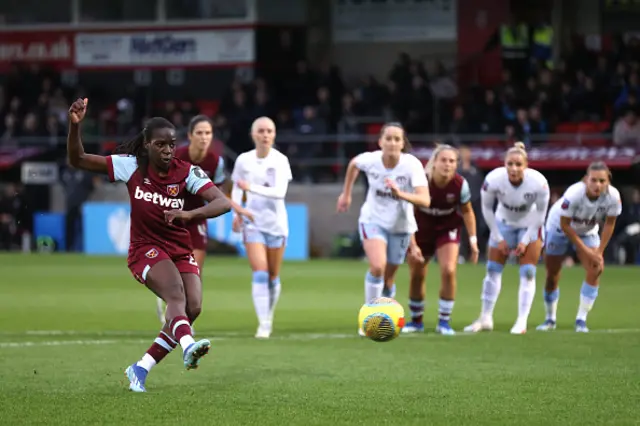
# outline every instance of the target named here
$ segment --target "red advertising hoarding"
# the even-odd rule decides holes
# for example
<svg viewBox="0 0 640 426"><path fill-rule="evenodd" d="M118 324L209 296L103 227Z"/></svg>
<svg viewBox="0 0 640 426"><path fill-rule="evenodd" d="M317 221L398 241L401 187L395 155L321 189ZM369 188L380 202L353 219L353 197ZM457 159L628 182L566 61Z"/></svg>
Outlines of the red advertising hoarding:
<svg viewBox="0 0 640 426"><path fill-rule="evenodd" d="M255 61L255 30L250 27L242 27L166 28L98 29L70 31L64 30L33 31L0 31L0 70L5 70L13 63L36 63L51 66L57 69L79 68L84 69L134 69L142 67L163 69L173 67L187 68L208 67L230 67L252 65Z"/></svg>
<svg viewBox="0 0 640 426"><path fill-rule="evenodd" d="M0 31L0 70L5 70L13 63L30 63L45 64L59 69L73 67L75 58L74 47L74 33L71 31Z"/></svg>
<svg viewBox="0 0 640 426"><path fill-rule="evenodd" d="M529 163L530 167L541 170L585 170L592 161L604 161L611 169L626 169L636 162L640 160L640 149L632 147L541 147L528 150ZM476 165L483 169L493 169L504 165L504 159L505 149L487 148L471 148L472 158ZM413 153L426 164L434 149L418 148Z"/></svg>

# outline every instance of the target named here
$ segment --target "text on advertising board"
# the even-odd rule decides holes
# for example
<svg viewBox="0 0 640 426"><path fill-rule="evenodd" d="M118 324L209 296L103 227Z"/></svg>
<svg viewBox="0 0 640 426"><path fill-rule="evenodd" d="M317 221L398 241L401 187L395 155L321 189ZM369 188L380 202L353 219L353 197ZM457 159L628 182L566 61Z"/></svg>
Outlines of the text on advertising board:
<svg viewBox="0 0 640 426"><path fill-rule="evenodd" d="M78 33L75 40L76 64L80 67L132 67L145 66L154 67L179 66L184 67L204 65L236 65L251 64L255 60L254 33L251 29L233 29L231 30L182 31L135 32L127 33Z"/></svg>
<svg viewBox="0 0 640 426"><path fill-rule="evenodd" d="M628 168L637 161L640 154L640 150L633 147L541 147L528 150L529 165L534 168L541 169L585 169L592 161L605 161L610 168L619 169ZM472 158L478 167L488 169L502 166L504 162L504 154L507 148L471 148ZM425 148L418 148L413 152L417 157L426 162L434 150Z"/></svg>
<svg viewBox="0 0 640 426"><path fill-rule="evenodd" d="M56 67L67 67L72 65L74 53L73 49L74 43L74 37L73 33L65 31L28 32L24 31L8 32L2 31L0 34L0 68L7 67L14 62L20 62L41 63L50 65Z"/></svg>

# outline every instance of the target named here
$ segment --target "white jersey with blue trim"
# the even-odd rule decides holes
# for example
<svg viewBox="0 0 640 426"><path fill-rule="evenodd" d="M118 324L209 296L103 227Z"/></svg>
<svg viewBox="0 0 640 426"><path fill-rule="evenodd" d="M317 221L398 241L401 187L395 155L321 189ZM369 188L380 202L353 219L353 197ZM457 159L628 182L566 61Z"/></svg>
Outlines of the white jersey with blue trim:
<svg viewBox="0 0 640 426"><path fill-rule="evenodd" d="M550 195L548 183L545 177L539 171L529 168L525 169L522 183L515 187L509 180L508 172L504 166L492 171L486 176L481 193L483 208L491 206L491 212L496 199L498 203L495 213L495 219L509 226L516 228L525 228L529 226L533 215L538 216L542 210L543 218L546 212Z"/></svg>
<svg viewBox="0 0 640 426"><path fill-rule="evenodd" d="M289 233L288 218L285 201L288 185L292 178L292 174L288 157L272 147L265 158L259 158L255 149L241 154L236 160L231 178L234 183L232 193L232 199L238 204L242 204L243 192L236 184L240 179L249 183L249 189L246 193L246 208L253 213L255 219L253 224L259 231L273 235L287 237Z"/></svg>
<svg viewBox="0 0 640 426"><path fill-rule="evenodd" d="M561 233L560 222L562 217L571 217L571 227L575 230L578 235L590 235L599 233L599 222L603 222L606 217L618 217L622 212L622 205L620 193L615 187L609 185L607 190L594 200L590 200L587 195L587 185L583 182L578 182L569 187L558 201L551 207L547 222L547 230L554 230Z"/></svg>
<svg viewBox="0 0 640 426"><path fill-rule="evenodd" d="M406 153L401 154L398 164L393 169L387 169L384 165L382 159L382 150L377 151L362 153L354 158L355 166L367 176L369 187L365 201L361 208L359 220L360 223L375 224L390 232L397 233L414 233L417 229L413 205L407 201L396 199L386 186L385 179L389 178L395 181L401 191L414 193L416 187L429 187L422 163L413 155Z"/></svg>

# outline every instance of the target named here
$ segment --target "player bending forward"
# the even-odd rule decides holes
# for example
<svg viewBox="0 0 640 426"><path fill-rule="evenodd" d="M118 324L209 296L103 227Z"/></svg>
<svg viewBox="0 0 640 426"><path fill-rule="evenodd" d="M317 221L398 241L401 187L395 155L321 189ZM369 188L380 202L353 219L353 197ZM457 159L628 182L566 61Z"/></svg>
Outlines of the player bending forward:
<svg viewBox="0 0 640 426"><path fill-rule="evenodd" d="M619 191L610 184L611 172L603 162L594 162L588 167L586 176L582 181L570 186L559 200L551 207L546 228L545 254L546 276L544 299L547 320L536 329L543 331L556 329L556 313L559 294L559 279L564 258L571 247L575 250L585 271L585 278L581 287L579 307L575 323L575 332L589 332L586 323L587 316L597 298L599 287L599 279L604 269L603 254L612 236L617 218L621 214L622 206ZM604 222L602 237L598 235L598 222Z"/></svg>
<svg viewBox="0 0 640 426"><path fill-rule="evenodd" d="M209 118L203 115L198 115L191 120L188 126L188 134L189 144L175 149L174 157L197 166L219 187L226 186L226 179L224 171L224 160L210 149L213 138L213 124ZM201 274L203 270L208 240L207 219L189 221L186 226L190 236L193 249L193 254ZM201 197L189 194L185 198L185 210L191 210L201 207L205 204ZM166 318L165 313L164 301L158 296L157 301L157 315L163 325Z"/></svg>
<svg viewBox="0 0 640 426"><path fill-rule="evenodd" d="M493 311L501 289L503 268L510 253L513 249L520 263L520 282L518 300L518 317L511 330L511 334L524 334L527 330L527 324L536 288L536 266L540 257L542 245L542 231L550 196L547 180L542 174L535 170L527 167L527 155L523 142L518 142L506 152L505 166L494 170L487 175L481 193L483 215L491 233L486 275L483 281L482 296L482 308L480 318L463 330L470 332L493 329ZM496 198L499 202L495 215L493 210Z"/></svg>
<svg viewBox="0 0 640 426"><path fill-rule="evenodd" d="M210 340L204 339L196 342L192 336L191 324L201 311L201 285L198 266L193 257L189 235L183 223L187 221L219 216L230 210L231 205L227 198L217 189L201 169L173 157L176 139L174 126L164 118L155 117L149 120L142 132L131 141L117 147L123 155L102 156L85 154L81 140L80 123L86 114L87 100L78 99L69 109L69 132L67 140L68 161L72 167L92 172L107 174L112 182L121 181L127 184L131 205L131 230L128 265L134 277L167 303L165 326L141 360L126 369L130 390L143 393L148 372L179 344L182 348L184 365L188 369L197 368L199 361L210 350ZM182 210L186 193L197 194L210 204L191 211Z"/></svg>
<svg viewBox="0 0 640 426"><path fill-rule="evenodd" d="M441 274L441 282L439 306L439 318L436 332L445 335L455 335L454 331L450 324L451 315L454 305L456 289L456 276L459 250L461 226L463 222L470 237L471 263L477 263L479 253L476 234L476 219L470 202L471 196L468 182L456 172L458 160L458 151L450 145L440 145L434 151L425 169L429 184L431 203L429 208L415 208L415 216L418 228L413 243L418 246L409 251L415 255L409 256L410 276L409 306L412 319L403 329L406 334L424 330L423 320L427 266L430 259L436 254Z"/></svg>
<svg viewBox="0 0 640 426"><path fill-rule="evenodd" d="M348 166L342 194L338 197L337 208L339 212L346 212L351 204L351 192L359 171L365 172L368 180L369 187L365 201L360 211L359 224L360 235L369 264L369 269L365 277L365 303L382 295L394 297L395 289L394 279L399 266L403 263L413 234L417 229L413 209L413 205L425 208L430 207L430 198L428 184L421 162L413 155L406 153L409 149L409 143L404 130L399 123L391 123L383 126L379 140L380 150L361 154L352 159ZM359 328L359 334L364 335L363 329Z"/></svg>
<svg viewBox="0 0 640 426"><path fill-rule="evenodd" d="M244 193L246 197L246 207L255 217L254 223L243 221L238 215L234 218L233 227L236 232L242 231L245 248L252 271L252 295L255 309L259 324L255 337L265 339L271 336L275 310L281 291L280 271L289 230L285 199L289 182L293 179L288 158L273 147L276 135L275 123L265 116L254 120L251 129L251 135L256 149L241 154L237 159L231 177L233 182L232 199L237 203L241 203Z"/></svg>

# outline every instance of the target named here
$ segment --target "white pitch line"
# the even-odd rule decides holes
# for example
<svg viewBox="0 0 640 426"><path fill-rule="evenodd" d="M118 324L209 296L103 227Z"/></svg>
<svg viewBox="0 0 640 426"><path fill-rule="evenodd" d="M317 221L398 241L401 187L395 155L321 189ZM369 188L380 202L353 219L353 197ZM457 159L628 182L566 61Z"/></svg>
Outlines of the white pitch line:
<svg viewBox="0 0 640 426"><path fill-rule="evenodd" d="M0 335L11 336L28 335L35 336L71 336L75 335L96 336L112 336L116 337L153 335L155 332L142 330L137 331L131 330L115 330L93 331L67 330L29 330L22 332L0 332ZM288 333L278 337L289 339L298 339L303 338L307 339L338 338L346 338L355 336L357 334L335 333ZM225 337L250 337L250 333L205 330L201 331L196 329L197 335L209 335ZM640 333L640 328L622 328L618 329L592 329L590 333L603 333L607 334L622 333ZM560 329L549 333L574 333L573 329ZM500 334L508 333L508 331L497 330L492 332ZM466 335L471 333L458 332L458 335ZM435 333L428 332L429 336ZM423 333L415 333L420 336ZM479 334L490 334L485 332Z"/></svg>
<svg viewBox="0 0 640 426"><path fill-rule="evenodd" d="M79 335L109 335L115 337L124 337L124 339L95 339L39 341L0 342L0 349L9 348L19 348L45 346L80 346L120 344L127 343L135 344L148 343L150 339L131 339L131 336L139 336L147 333L140 331L108 331L96 333L90 333L73 330L32 330L23 334L29 335L52 336ZM329 339L356 339L361 338L355 333L344 334L336 333L291 333L293 334L277 335L273 336L270 340L291 341L303 341ZM234 332L228 333L210 333L217 336L210 340L215 341L227 340L232 337L249 339L253 339L252 335ZM640 333L640 329L598 329L590 332L597 334L609 334ZM441 338L435 333L402 335L402 339L411 338ZM534 334L541 335L562 333L560 334L576 333L571 330L557 330L549 333L539 332ZM462 336L489 335L490 333L459 333L453 337L447 336L446 339ZM508 333L499 331L494 333L503 335ZM20 334L12 333L14 337Z"/></svg>
<svg viewBox="0 0 640 426"><path fill-rule="evenodd" d="M33 342L29 341L21 342L0 342L0 348L22 348L26 347L47 346L81 345L101 345L116 344L120 342L116 340L70 340L68 341L47 341Z"/></svg>

